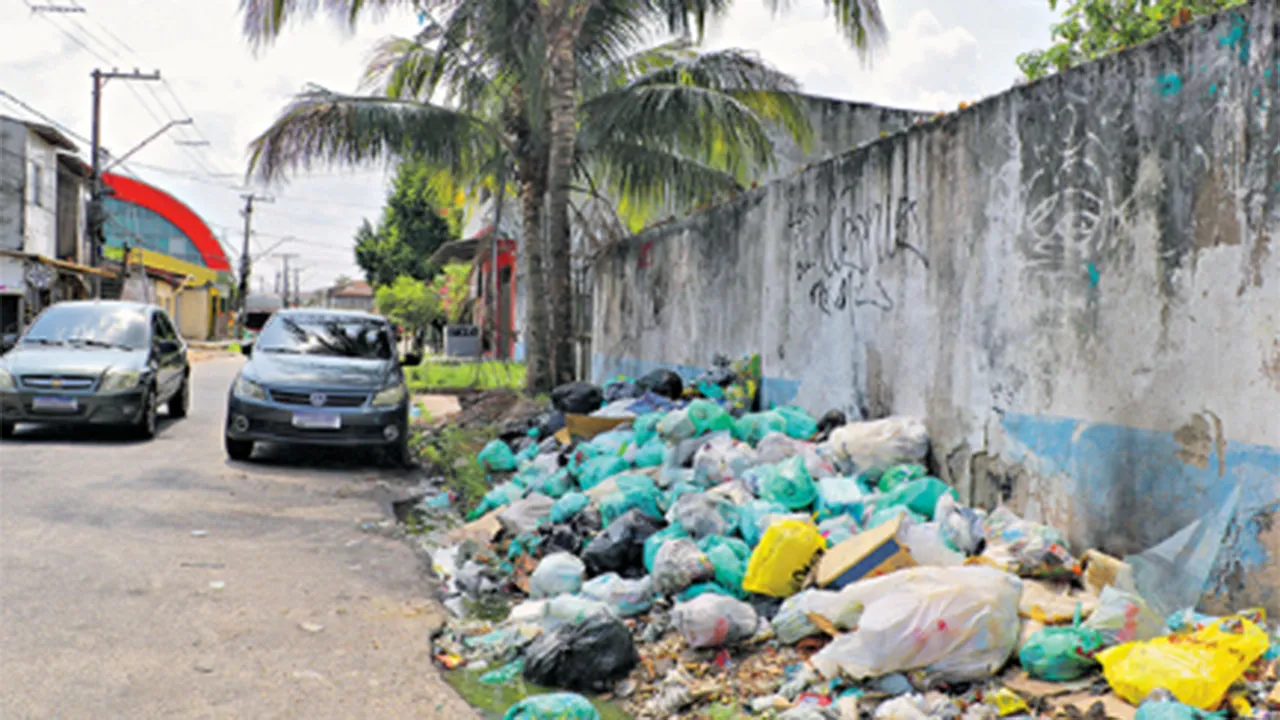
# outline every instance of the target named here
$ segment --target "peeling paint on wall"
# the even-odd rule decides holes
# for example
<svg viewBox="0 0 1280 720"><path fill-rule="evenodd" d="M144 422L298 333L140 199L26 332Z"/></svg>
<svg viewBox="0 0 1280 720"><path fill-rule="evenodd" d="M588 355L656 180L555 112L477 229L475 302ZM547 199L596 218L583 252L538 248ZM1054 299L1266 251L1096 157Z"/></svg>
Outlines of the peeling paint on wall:
<svg viewBox="0 0 1280 720"><path fill-rule="evenodd" d="M763 353L765 402L795 402L818 414L835 407L856 416L902 413L927 418L939 471L970 499L1002 500L1065 529L1074 540L1121 554L1145 549L1177 532L1239 485L1241 507L1216 577L1233 597L1257 597L1280 587L1266 574L1280 558L1276 531L1263 531L1255 549L1249 535L1275 500L1258 490L1280 486L1280 258L1270 242L1280 231L1280 171L1277 0L1260 0L1117 55L996 96L954 115L886 137L690 218L618 244L597 261L593 349L597 376L673 364L693 370L716 354ZM651 268L636 269L643 247Z"/></svg>

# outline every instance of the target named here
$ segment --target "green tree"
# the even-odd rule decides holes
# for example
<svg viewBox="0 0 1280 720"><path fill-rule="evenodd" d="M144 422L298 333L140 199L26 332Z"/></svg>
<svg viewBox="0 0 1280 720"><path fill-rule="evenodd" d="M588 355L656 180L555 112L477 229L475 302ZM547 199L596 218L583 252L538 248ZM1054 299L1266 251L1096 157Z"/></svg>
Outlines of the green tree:
<svg viewBox="0 0 1280 720"><path fill-rule="evenodd" d="M1035 80L1149 40L1171 29L1183 26L1202 16L1245 4L1249 0L1069 0L1061 22L1051 26L1053 43L1049 48L1025 53L1017 57L1017 64L1028 79ZM1050 10L1057 10L1061 0L1048 0Z"/></svg>
<svg viewBox="0 0 1280 720"><path fill-rule="evenodd" d="M422 163L411 157L400 163L379 224L375 229L366 218L355 235L355 257L357 265L363 270L369 283L375 287L390 284L404 274L422 281L429 281L436 271L428 259L443 244L458 237L459 231L451 221L449 205L440 199L430 180L431 171Z"/></svg>
<svg viewBox="0 0 1280 720"><path fill-rule="evenodd" d="M453 324L461 323L470 316L469 293L469 280L472 267L464 263L452 263L447 265L437 274L430 287L430 291L436 296L443 318L447 322Z"/></svg>
<svg viewBox="0 0 1280 720"><path fill-rule="evenodd" d="M440 318L442 313L438 295L430 290L427 284L409 275L403 275L395 279L394 283L380 287L375 294L375 303L380 313L410 331L415 340L415 349L421 350L423 332Z"/></svg>

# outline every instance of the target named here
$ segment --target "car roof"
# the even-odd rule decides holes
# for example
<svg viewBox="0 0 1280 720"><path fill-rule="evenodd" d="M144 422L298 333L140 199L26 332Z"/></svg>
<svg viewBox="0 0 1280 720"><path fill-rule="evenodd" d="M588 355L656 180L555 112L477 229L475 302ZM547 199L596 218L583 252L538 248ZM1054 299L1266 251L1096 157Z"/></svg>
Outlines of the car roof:
<svg viewBox="0 0 1280 720"><path fill-rule="evenodd" d="M151 304L134 301L116 300L94 300L70 300L57 302L49 307L76 306L94 306L111 307L124 310L134 310L145 313L155 312L163 309Z"/></svg>
<svg viewBox="0 0 1280 720"><path fill-rule="evenodd" d="M341 318L351 320L363 320L386 323L387 319L382 316L361 311L329 308L288 308L272 313L278 316L320 316Z"/></svg>

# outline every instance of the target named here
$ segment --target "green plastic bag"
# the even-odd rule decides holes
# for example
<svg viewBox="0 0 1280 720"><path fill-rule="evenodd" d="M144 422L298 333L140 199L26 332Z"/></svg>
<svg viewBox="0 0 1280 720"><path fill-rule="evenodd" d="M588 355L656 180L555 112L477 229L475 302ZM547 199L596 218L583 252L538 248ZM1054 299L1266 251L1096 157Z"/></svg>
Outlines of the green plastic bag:
<svg viewBox="0 0 1280 720"><path fill-rule="evenodd" d="M554 499L560 498L573 489L573 483L567 468L560 468L545 478L536 486L537 491Z"/></svg>
<svg viewBox="0 0 1280 720"><path fill-rule="evenodd" d="M659 439L653 438L648 442L640 446L633 460L634 465L638 468L656 467L662 465L665 457L666 449L666 445Z"/></svg>
<svg viewBox="0 0 1280 720"><path fill-rule="evenodd" d="M787 418L779 412L769 411L770 412L753 413L745 415L735 421L732 432L734 439L748 443L753 447L757 446L761 439L770 432L786 432L787 426Z"/></svg>
<svg viewBox="0 0 1280 720"><path fill-rule="evenodd" d="M703 492L703 488L691 482L682 480L674 484L663 493L660 503L660 508L665 512L670 510L677 502L681 496L688 494L695 494Z"/></svg>
<svg viewBox="0 0 1280 720"><path fill-rule="evenodd" d="M907 482L882 496L877 505L877 511L896 506L904 507L929 521L933 520L937 502L945 494L950 494L954 499L959 499L958 492L939 479L931 476Z"/></svg>
<svg viewBox="0 0 1280 720"><path fill-rule="evenodd" d="M595 487L605 480L628 469L630 464L618 456L603 456L592 458L583 463L577 472L577 479L580 489L589 490Z"/></svg>
<svg viewBox="0 0 1280 720"><path fill-rule="evenodd" d="M752 500L739 508L739 532L750 547L757 546L765 530L762 524L764 519L770 515L781 515L787 513L787 508L777 503L765 500Z"/></svg>
<svg viewBox="0 0 1280 720"><path fill-rule="evenodd" d="M507 482L495 487L485 494L478 506L467 515L467 520L474 520L495 509L505 506L523 498L526 490L518 484L513 482Z"/></svg>
<svg viewBox="0 0 1280 720"><path fill-rule="evenodd" d="M743 540L714 535L703 538L697 545L706 555L714 567L715 582L735 597L745 598L747 593L741 588L751 550Z"/></svg>
<svg viewBox="0 0 1280 720"><path fill-rule="evenodd" d="M530 442L527 446L516 455L517 465L523 465L531 462L537 458L539 454L539 446L537 442Z"/></svg>
<svg viewBox="0 0 1280 720"><path fill-rule="evenodd" d="M634 433L634 443L638 446L644 446L657 437L657 425L666 414L662 412L654 412L637 416L633 422L632 426Z"/></svg>
<svg viewBox="0 0 1280 720"><path fill-rule="evenodd" d="M816 507L817 519L821 521L845 514L849 514L855 517L861 517L864 509L864 496L856 480L848 477L833 476L824 478L818 482Z"/></svg>
<svg viewBox="0 0 1280 720"><path fill-rule="evenodd" d="M669 540L688 538L687 533L677 524L668 527L648 537L644 542L643 555L643 560L646 571L652 574L657 553L664 543Z"/></svg>
<svg viewBox="0 0 1280 720"><path fill-rule="evenodd" d="M1036 678L1053 681L1067 681L1077 679L1094 670L1099 664L1092 656L1106 646L1105 638L1096 630L1080 625L1080 607L1076 608L1075 625L1066 627L1047 627L1036 632L1030 636L1019 652L1019 661L1028 674Z"/></svg>
<svg viewBox="0 0 1280 720"><path fill-rule="evenodd" d="M516 469L517 461L514 454L505 442L499 439L495 439L487 444L480 452L477 459L488 472L508 472Z"/></svg>
<svg viewBox="0 0 1280 720"><path fill-rule="evenodd" d="M678 595L679 602L686 602L707 593L731 597L736 595L716 582L705 582L692 585Z"/></svg>
<svg viewBox="0 0 1280 720"><path fill-rule="evenodd" d="M519 678L523 670L524 664L523 658L521 658L483 674L479 678L479 682L487 684L503 684Z"/></svg>
<svg viewBox="0 0 1280 720"><path fill-rule="evenodd" d="M803 456L797 455L776 465L765 468L761 474L759 495L762 499L778 503L791 510L798 510L806 508L813 504L817 496L817 489L805 465Z"/></svg>
<svg viewBox="0 0 1280 720"><path fill-rule="evenodd" d="M635 490L614 492L602 499L599 504L602 521L606 526L614 520L632 509L637 509L649 516L660 520L663 516L657 505L659 497L658 491L654 490Z"/></svg>
<svg viewBox="0 0 1280 720"><path fill-rule="evenodd" d="M688 417L695 427L697 435L703 435L721 431L732 431L734 424L733 418L725 409L715 402L704 400L693 400L687 408Z"/></svg>
<svg viewBox="0 0 1280 720"><path fill-rule="evenodd" d="M550 519L553 524L563 523L574 517L589 505L591 499L586 494L578 492L568 492L558 499L553 505L550 512Z"/></svg>
<svg viewBox="0 0 1280 720"><path fill-rule="evenodd" d="M878 481L878 489L884 493L891 492L901 485L905 483L925 477L928 473L924 466L919 464L903 464L888 468L881 475Z"/></svg>
<svg viewBox="0 0 1280 720"><path fill-rule="evenodd" d="M909 518L916 523L922 523L926 522L925 518L900 505L888 506L890 507L877 508L868 520L866 529L870 529L878 527L890 521L899 516L903 516Z"/></svg>
<svg viewBox="0 0 1280 720"><path fill-rule="evenodd" d="M794 439L807 440L817 433L818 422L804 410L796 406L784 406L774 410L786 419L786 434Z"/></svg>
<svg viewBox="0 0 1280 720"><path fill-rule="evenodd" d="M503 716L503 720L600 720L600 714L587 698L575 693L552 693L525 698L509 708Z"/></svg>

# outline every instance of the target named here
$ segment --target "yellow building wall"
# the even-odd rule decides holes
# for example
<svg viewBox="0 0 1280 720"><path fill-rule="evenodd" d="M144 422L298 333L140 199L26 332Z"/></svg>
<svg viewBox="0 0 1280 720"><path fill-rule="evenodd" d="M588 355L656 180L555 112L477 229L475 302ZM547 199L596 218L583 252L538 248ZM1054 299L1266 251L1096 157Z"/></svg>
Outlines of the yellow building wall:
<svg viewBox="0 0 1280 720"><path fill-rule="evenodd" d="M211 304L215 296L211 289L206 287L196 288L187 287L177 297L178 311L176 317L179 331L183 337L189 340L207 340L211 335L212 308Z"/></svg>

